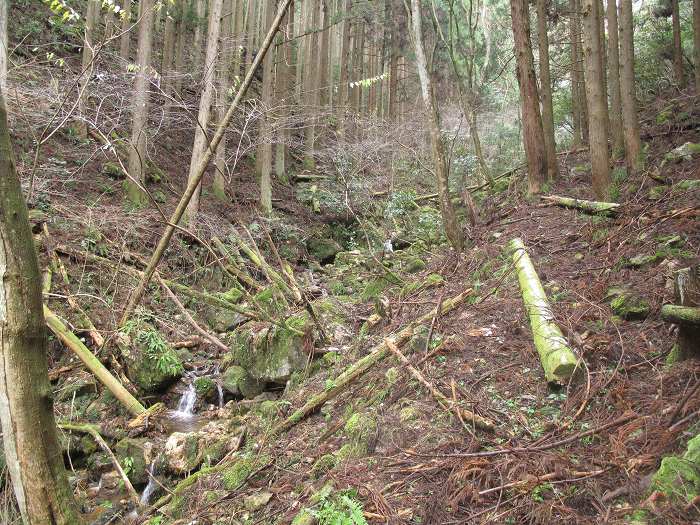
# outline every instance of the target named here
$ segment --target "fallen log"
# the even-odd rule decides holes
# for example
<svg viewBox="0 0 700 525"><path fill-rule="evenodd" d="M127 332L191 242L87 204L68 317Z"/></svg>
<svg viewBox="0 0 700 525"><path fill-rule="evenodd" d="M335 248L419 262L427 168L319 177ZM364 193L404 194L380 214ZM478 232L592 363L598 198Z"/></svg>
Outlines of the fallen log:
<svg viewBox="0 0 700 525"><path fill-rule="evenodd" d="M45 304L44 307L44 313L46 324L57 337L75 354L76 354L85 365L95 376L125 407L131 413L137 416L146 410L140 402L129 393L126 389L104 366L90 351L60 320Z"/></svg>
<svg viewBox="0 0 700 525"><path fill-rule="evenodd" d="M548 382L557 383L563 383L567 382L579 365L579 361L570 348L560 329L556 324L544 290L532 263L520 238L515 238L508 243L517 272L522 296L529 318L535 345Z"/></svg>
<svg viewBox="0 0 700 525"><path fill-rule="evenodd" d="M362 358L349 367L334 380L331 387L311 397L307 402L284 421L273 428L272 433L276 435L289 429L317 410L328 401L334 398L347 389L349 385L365 374L377 363L390 354L390 350L385 341L373 348L368 355ZM398 348L410 340L420 326L431 321L438 311L437 307L428 313L414 321L390 338L391 342ZM460 294L443 302L439 309L440 314L444 314L463 304L472 292L470 288Z"/></svg>
<svg viewBox="0 0 700 525"><path fill-rule="evenodd" d="M478 415L473 412L458 406L428 382L416 368L412 366L410 362L394 343L389 339L385 339L385 343L391 352L395 354L406 367L413 376L417 380L426 387L440 405L448 411L453 413L461 420L467 420L477 427L489 431L494 431L495 425L491 421Z"/></svg>
<svg viewBox="0 0 700 525"><path fill-rule="evenodd" d="M614 214L619 211L620 204L616 203L591 201L561 196L541 196L541 199L563 207L578 209L587 213Z"/></svg>
<svg viewBox="0 0 700 525"><path fill-rule="evenodd" d="M677 324L683 324L700 325L700 307L693 307L668 304L662 307L661 314L663 320Z"/></svg>

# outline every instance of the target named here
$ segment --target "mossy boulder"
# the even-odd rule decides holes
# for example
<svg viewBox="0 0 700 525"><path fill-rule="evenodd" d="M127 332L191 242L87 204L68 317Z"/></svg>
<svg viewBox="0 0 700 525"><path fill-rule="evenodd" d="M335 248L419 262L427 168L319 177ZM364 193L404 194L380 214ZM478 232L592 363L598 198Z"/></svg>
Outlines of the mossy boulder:
<svg viewBox="0 0 700 525"><path fill-rule="evenodd" d="M236 312L224 308L220 308L213 306L208 306L204 312L204 317L207 324L213 331L220 333L231 331L248 320L246 317Z"/></svg>
<svg viewBox="0 0 700 525"><path fill-rule="evenodd" d="M114 448L114 453L122 466L131 465L126 470L130 481L135 486L141 486L147 484L148 480L147 467L148 469L146 439L142 438L124 438L118 442Z"/></svg>
<svg viewBox="0 0 700 525"><path fill-rule="evenodd" d="M263 392L264 387L263 383L255 379L241 366L233 365L226 369L222 375L221 380L221 384L222 388L231 394L236 395L240 395L246 398L253 398Z"/></svg>
<svg viewBox="0 0 700 525"><path fill-rule="evenodd" d="M362 264L366 260L367 256L363 254L360 250L353 250L351 251L346 251L338 252L335 257L334 264L336 267L341 266L354 266Z"/></svg>
<svg viewBox="0 0 700 525"><path fill-rule="evenodd" d="M254 471L267 462L267 458L259 456L243 456L236 461L222 473L222 480L224 488L229 491L239 488Z"/></svg>
<svg viewBox="0 0 700 525"><path fill-rule="evenodd" d="M700 154L700 144L689 142L687 142L682 145L675 148L669 152L664 157L664 162L669 163L676 163L687 160L691 160L696 155Z"/></svg>
<svg viewBox="0 0 700 525"><path fill-rule="evenodd" d="M643 320L649 315L650 309L649 303L643 298L631 291L620 288L611 288L608 292L607 296L610 301L610 305L614 315L626 320Z"/></svg>
<svg viewBox="0 0 700 525"><path fill-rule="evenodd" d="M680 457L673 456L664 458L658 470L652 478L651 490L662 492L674 500L687 502L692 500L700 494L700 434L689 440L686 452Z"/></svg>
<svg viewBox="0 0 700 525"><path fill-rule="evenodd" d="M170 435L165 445L164 454L168 470L177 474L182 474L196 469L202 465L212 465L217 463L228 453L232 450L238 449L243 438L244 429L239 418L212 421L196 432L176 432Z"/></svg>
<svg viewBox="0 0 700 525"><path fill-rule="evenodd" d="M237 334L232 350L234 363L244 368L250 376L260 382L268 382L282 384L286 383L293 372L304 369L308 361L309 349L313 347L313 328L306 312L287 318L284 322L284 326L274 325L267 323L251 323L247 330L242 330Z"/></svg>
<svg viewBox="0 0 700 525"><path fill-rule="evenodd" d="M309 254L315 259L324 264L329 264L333 263L337 254L343 251L342 247L336 240L328 238L311 237L306 243Z"/></svg>
<svg viewBox="0 0 700 525"><path fill-rule="evenodd" d="M378 428L376 418L372 415L368 413L354 413L347 421L344 428L348 441L337 453L339 459L346 459L352 457L362 457L368 454L372 442L376 437Z"/></svg>
<svg viewBox="0 0 700 525"><path fill-rule="evenodd" d="M118 180L124 179L126 176L124 171L120 165L116 162L108 161L103 164L101 172L104 175L110 178Z"/></svg>
<svg viewBox="0 0 700 525"><path fill-rule="evenodd" d="M216 382L212 379L208 377L199 377L194 380L194 384L195 390L199 399L212 400L217 390L216 386Z"/></svg>
<svg viewBox="0 0 700 525"><path fill-rule="evenodd" d="M336 466L338 459L335 454L325 454L316 460L313 465L310 472L312 478L317 479L322 477Z"/></svg>
<svg viewBox="0 0 700 525"><path fill-rule="evenodd" d="M136 326L132 325L125 331L119 333L119 345L123 348L129 348L129 356L127 360L127 369L129 377L140 389L147 393L160 393L179 379L185 371L181 360L177 353L170 347L157 330L147 323Z"/></svg>
<svg viewBox="0 0 700 525"><path fill-rule="evenodd" d="M422 258L416 257L410 257L406 262L405 267L405 271L409 273L418 273L426 268L426 264Z"/></svg>
<svg viewBox="0 0 700 525"><path fill-rule="evenodd" d="M700 188L700 179L686 179L680 181L672 186L672 193L680 193L693 190Z"/></svg>

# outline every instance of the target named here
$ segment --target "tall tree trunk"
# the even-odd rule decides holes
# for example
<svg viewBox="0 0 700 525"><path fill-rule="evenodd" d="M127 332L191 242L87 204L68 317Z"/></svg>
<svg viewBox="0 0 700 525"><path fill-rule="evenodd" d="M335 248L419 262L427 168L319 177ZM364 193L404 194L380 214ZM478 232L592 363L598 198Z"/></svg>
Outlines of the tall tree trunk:
<svg viewBox="0 0 700 525"><path fill-rule="evenodd" d="M638 114L637 109L636 91L634 67L634 44L633 21L632 0L620 0L619 15L620 56L621 72L620 77L621 89L622 111L624 130L625 151L626 161L630 173L637 173L643 168L644 160L641 145Z"/></svg>
<svg viewBox="0 0 700 525"><path fill-rule="evenodd" d="M547 31L547 15L546 0L537 0L536 4L537 14L539 58L540 83L542 107L542 123L545 142L545 148L547 168L547 176L549 180L555 180L558 175L558 160L556 154L556 146L554 132L554 126L551 83L549 56L549 43Z"/></svg>
<svg viewBox="0 0 700 525"><path fill-rule="evenodd" d="M195 16L193 42L193 70L197 73L201 64L203 35L206 34L206 28L205 21L207 0L194 0L195 4ZM208 74L205 71L204 75Z"/></svg>
<svg viewBox="0 0 700 525"><path fill-rule="evenodd" d="M681 41L680 14L679 11L679 0L671 0L672 10L673 42L673 65L675 81L682 90L686 87L686 83L683 64L683 55Z"/></svg>
<svg viewBox="0 0 700 525"><path fill-rule="evenodd" d="M209 125L216 75L216 63L221 22L222 6L222 0L212 0L210 8L203 82L203 87L200 100L191 159L188 180L191 180L197 176L197 171L200 163L208 146L207 130ZM194 220L198 212L201 192L201 182L194 193L188 205L184 218L186 223Z"/></svg>
<svg viewBox="0 0 700 525"><path fill-rule="evenodd" d="M227 94L230 87L230 79L232 56L232 47L231 38L233 31L234 4L236 0L223 0L222 9L224 16L220 33L221 50L218 65L218 88L216 92L217 101L216 105L218 121L222 121L225 116L227 105ZM215 170L212 188L214 196L223 201L228 201L225 187L227 169L226 162L226 136L225 134L216 149L215 160Z"/></svg>
<svg viewBox="0 0 700 525"><path fill-rule="evenodd" d="M304 70L306 101L308 116L304 131L304 166L310 169L315 168L315 156L318 114L319 108L319 96L320 64L318 59L319 53L318 47L319 41L319 35L317 31L319 27L319 19L321 3L317 3L313 0L309 0L307 13L308 19L307 30L312 32L307 36L308 42L307 52L305 58Z"/></svg>
<svg viewBox="0 0 700 525"><path fill-rule="evenodd" d="M161 64L161 90L167 95L171 95L172 78L171 78L175 53L176 29L177 12L179 8L176 0L171 3L167 3L165 7L166 11L165 16L166 17L163 41L163 48Z"/></svg>
<svg viewBox="0 0 700 525"><path fill-rule="evenodd" d="M343 137L345 133L346 115L347 115L350 89L349 88L350 69L351 59L351 36L352 32L351 28L352 24L350 13L351 0L343 0L343 18L341 34L341 46L339 62L338 100L337 105L339 135Z"/></svg>
<svg viewBox="0 0 700 525"><path fill-rule="evenodd" d="M325 108L329 103L330 98L329 65L330 41L330 29L326 27L330 25L329 9L330 9L329 0L320 0L319 5L319 28L323 30L320 35L319 56L319 104L320 108Z"/></svg>
<svg viewBox="0 0 700 525"><path fill-rule="evenodd" d="M261 159L260 186L260 204L263 211L267 214L272 213L272 112L274 81L275 50L271 50L266 54L263 64L262 111L258 152ZM271 25L275 15L274 9L275 1L263 5L264 21L262 27L266 28Z"/></svg>
<svg viewBox="0 0 700 525"><path fill-rule="evenodd" d="M523 124L523 138L528 167L528 192L532 194L540 193L546 180L546 157L544 143L544 134L540 115L538 91L534 70L534 61L532 51L527 0L511 0L511 13L517 68L517 76L520 89L521 108Z"/></svg>
<svg viewBox="0 0 700 525"><path fill-rule="evenodd" d="M693 0L693 16L694 58L695 88L696 94L700 94L700 0Z"/></svg>
<svg viewBox="0 0 700 525"><path fill-rule="evenodd" d="M147 125L149 103L148 86L149 82L152 41L153 11L153 0L141 0L141 14L138 27L137 71L135 76L134 91L132 102L132 121L131 144L129 159L129 174L135 180L127 179L125 183L127 197L134 205L141 206L145 205L147 201L147 195L139 185L145 184L146 172Z"/></svg>
<svg viewBox="0 0 700 525"><path fill-rule="evenodd" d="M610 176L610 170L608 150L608 130L607 103L603 88L603 79L602 62L600 57L601 47L598 0L583 0L584 52L586 67L586 87L589 122L589 144L592 174L592 184L594 192L598 200L607 200L609 194Z"/></svg>
<svg viewBox="0 0 700 525"><path fill-rule="evenodd" d="M0 90L6 91L7 85L7 80L9 57L9 51L8 47L9 43L8 34L8 16L10 0L0 2Z"/></svg>
<svg viewBox="0 0 700 525"><path fill-rule="evenodd" d="M399 43L399 24L398 22L399 10L396 5L396 0L388 0L391 6L390 43L389 76L388 111L388 116L390 123L396 120L398 92L398 66L400 50Z"/></svg>
<svg viewBox="0 0 700 525"><path fill-rule="evenodd" d="M246 25L247 31L245 43L246 58L245 60L246 70L252 65L254 52L256 29L257 29L256 22L256 9L258 2L252 0L248 0L247 4Z"/></svg>
<svg viewBox="0 0 700 525"><path fill-rule="evenodd" d="M95 27L99 16L100 4L99 0L88 0L85 21L85 31L82 54L81 77L79 83L78 112L79 118L76 123L77 134L81 139L86 139L88 135L86 119L87 108L86 104L87 94L87 86L92 76L91 72L94 55L94 48L96 41Z"/></svg>
<svg viewBox="0 0 700 525"><path fill-rule="evenodd" d="M5 459L16 500L24 525L70 525L81 523L65 471L54 418L51 386L49 380L39 266L28 218L28 213L13 158L3 92L0 88L0 420Z"/></svg>
<svg viewBox="0 0 700 525"><path fill-rule="evenodd" d="M130 43L131 32L129 30L132 23L131 17L132 7L132 0L123 0L122 5L122 24L121 29L122 33L120 43L120 57L125 61L129 61Z"/></svg>
<svg viewBox="0 0 700 525"><path fill-rule="evenodd" d="M292 83L295 75L293 49L292 41L285 42L286 38L291 38L294 33L294 6L292 5L285 15L286 35L282 32L278 34L279 50L279 58L276 65L276 80L275 85L277 94L276 100L283 105L280 114L280 122L279 139L275 146L275 173L279 180L285 177L288 153L288 145L291 137L290 130L290 118L292 114L291 108L294 98L294 93Z"/></svg>
<svg viewBox="0 0 700 525"><path fill-rule="evenodd" d="M421 4L420 0L411 0L412 22L412 29L416 58L416 65L420 81L422 96L428 120L435 175L437 184L443 223L448 240L457 252L462 252L465 245L465 239L459 223L449 194L448 177L448 169L444 145L440 131L439 116L435 103L432 82L428 69L423 40Z"/></svg>
<svg viewBox="0 0 700 525"><path fill-rule="evenodd" d="M187 7L184 2L184 0L180 0L180 8L178 12L177 29L176 28L177 36L174 61L174 67L173 94L180 97L182 93L182 77L184 69L185 57L185 46L187 38Z"/></svg>
<svg viewBox="0 0 700 525"><path fill-rule="evenodd" d="M583 143L582 130L582 122L580 89L581 83L579 64L580 60L579 34L580 29L577 0L569 0L569 6L571 13L571 17L569 21L570 49L571 64L570 69L571 98L572 114L572 145L575 149Z"/></svg>
<svg viewBox="0 0 700 525"><path fill-rule="evenodd" d="M613 154L614 158L621 158L624 154L624 136L622 122L622 109L620 79L620 63L618 30L617 7L616 0L607 0L608 42L608 84L610 96L610 121L613 146Z"/></svg>

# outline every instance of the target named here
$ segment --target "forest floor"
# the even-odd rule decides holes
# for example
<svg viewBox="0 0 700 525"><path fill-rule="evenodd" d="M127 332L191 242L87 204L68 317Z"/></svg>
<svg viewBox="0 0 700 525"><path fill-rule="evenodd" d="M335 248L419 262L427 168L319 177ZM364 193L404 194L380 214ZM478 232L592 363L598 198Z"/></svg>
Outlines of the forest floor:
<svg viewBox="0 0 700 525"><path fill-rule="evenodd" d="M222 408L201 406L203 419L218 421L241 417L247 431L244 446L178 487L156 523L332 523L332 516L351 516L357 503L369 523L619 523L638 518L660 523L687 523L700 517L698 510L649 500L645 482L664 456L682 450L688 438L697 434L700 396L691 394L700 374L700 364L693 360L666 366L666 358L676 338L672 327L659 318L660 305L673 301L672 271L698 262L700 253L700 157L664 163L665 154L687 142L700 142L698 109L691 96L660 100L645 110L644 141L648 144L646 173L629 177L618 168L614 176L621 211L613 217L587 215L524 196L522 174L513 177L504 192L487 198L489 210L469 232L471 247L459 257L443 243L421 252L426 268L402 278L418 283L437 273L443 279L409 293L399 284L383 283L380 294L336 292L337 282L375 282L382 278L371 266L315 265L314 280L322 295L334 298L345 326L344 344L324 349L323 367L310 367L295 385L275 388L266 409L243 412L244 401L235 399ZM163 226L157 211L131 210L123 205L118 181L104 176L103 160L84 157L94 147L64 133L42 149L32 205L47 214L50 239L42 239L42 265L48 266L50 247L84 250L122 262L127 251L146 259ZM495 422L492 433L465 425L445 410L393 356L383 360L315 414L274 438L269 429L313 396L333 386L334 378L374 345L449 298L471 288L474 297L452 312L434 317L427 333L414 337L403 351L428 382L461 405ZM522 238L548 294L559 326L586 366L571 384L554 389L546 383L533 343L516 276L504 246L514 237ZM111 338L131 282L117 272L66 259L74 290L59 289L50 299L58 306L69 292L90 304L88 311L99 329ZM205 197L199 235L205 238L255 218L254 202L239 197L256 194L251 177L233 183L239 190L236 205L220 205ZM56 341L52 344L51 376L55 383L58 419L74 419L76 378L88 377ZM560 154L560 177L547 193L591 199L590 174L585 151ZM195 241L178 239L169 253L165 271L171 278L204 280L201 270L211 264L205 248ZM172 209L186 168L190 141L174 135L167 152L155 160L171 178L161 183L163 208ZM281 185L275 195L285 221L304 231L323 226L324 221L296 199L292 188ZM162 305L155 291L145 301L155 315L158 328L172 343L193 335L175 307ZM612 314L609 289L620 286L649 305L641 319L623 319ZM123 508L102 502L95 490L83 502L100 523L125 521ZM102 432L114 443L129 418L112 406L100 416ZM199 345L184 366L190 370L224 360L210 345ZM173 408L183 388L181 383L165 395L141 398L146 403L163 400ZM382 303L382 320L360 340L361 325L378 307ZM94 486L97 471L88 461L78 490ZM141 435L158 442L168 437L156 423ZM17 151L31 152L28 136L16 133ZM20 172L30 172L32 157L19 153ZM178 479L160 477L168 488L160 493L169 494ZM149 511L135 519L145 522Z"/></svg>

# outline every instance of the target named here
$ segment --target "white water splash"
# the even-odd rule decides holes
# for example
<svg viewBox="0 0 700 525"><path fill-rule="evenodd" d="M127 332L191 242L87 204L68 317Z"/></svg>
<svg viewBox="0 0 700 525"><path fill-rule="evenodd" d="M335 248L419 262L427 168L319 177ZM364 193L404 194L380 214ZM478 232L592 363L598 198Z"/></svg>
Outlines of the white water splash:
<svg viewBox="0 0 700 525"><path fill-rule="evenodd" d="M147 469L147 472L149 480L141 496L140 501L141 505L144 506L148 505L151 497L158 485L155 478L156 470L156 461L155 461L149 465Z"/></svg>
<svg viewBox="0 0 700 525"><path fill-rule="evenodd" d="M224 396L223 389L220 383L217 382L218 402L219 409L224 407Z"/></svg>
<svg viewBox="0 0 700 525"><path fill-rule="evenodd" d="M178 406L174 414L175 417L184 419L188 419L193 416L194 406L197 400L196 390L193 382L188 385L188 387L182 395L179 401Z"/></svg>

